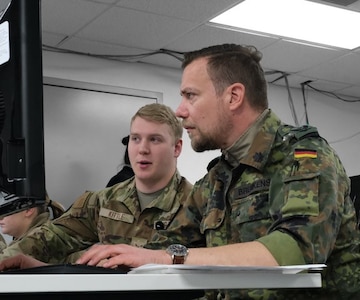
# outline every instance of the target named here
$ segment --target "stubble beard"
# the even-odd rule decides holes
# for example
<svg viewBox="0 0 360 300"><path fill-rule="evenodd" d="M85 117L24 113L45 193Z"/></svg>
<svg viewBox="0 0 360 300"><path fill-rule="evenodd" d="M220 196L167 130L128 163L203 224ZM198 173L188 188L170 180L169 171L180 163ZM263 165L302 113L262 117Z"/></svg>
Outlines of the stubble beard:
<svg viewBox="0 0 360 300"><path fill-rule="evenodd" d="M192 139L191 141L191 145L194 151L197 152L203 152L209 150L213 150L218 149L218 147L215 141L210 137L200 134L197 139Z"/></svg>
<svg viewBox="0 0 360 300"><path fill-rule="evenodd" d="M229 119L222 106L223 100L219 97L218 102L216 120L211 124L215 124L210 127L208 127L205 131L198 128L198 135L191 138L191 145L194 151L199 152L205 152L203 151L222 149L225 140L228 132L230 133L232 125Z"/></svg>
<svg viewBox="0 0 360 300"><path fill-rule="evenodd" d="M225 136L229 129L228 122L224 121L225 122L218 122L218 126L215 127L207 132L204 132L200 130L198 130L198 134L197 136L192 138L191 141L191 145L194 151L197 152L202 152L210 150L214 150L221 149L222 147Z"/></svg>

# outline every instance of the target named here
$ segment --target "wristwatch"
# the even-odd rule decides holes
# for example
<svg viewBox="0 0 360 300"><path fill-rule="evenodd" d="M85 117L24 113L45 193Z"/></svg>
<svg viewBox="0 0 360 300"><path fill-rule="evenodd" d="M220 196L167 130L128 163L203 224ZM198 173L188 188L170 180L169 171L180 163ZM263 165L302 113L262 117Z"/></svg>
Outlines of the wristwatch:
<svg viewBox="0 0 360 300"><path fill-rule="evenodd" d="M178 244L171 244L166 250L167 253L170 254L171 258L172 258L173 264L184 264L186 258L189 252L189 250L184 245Z"/></svg>

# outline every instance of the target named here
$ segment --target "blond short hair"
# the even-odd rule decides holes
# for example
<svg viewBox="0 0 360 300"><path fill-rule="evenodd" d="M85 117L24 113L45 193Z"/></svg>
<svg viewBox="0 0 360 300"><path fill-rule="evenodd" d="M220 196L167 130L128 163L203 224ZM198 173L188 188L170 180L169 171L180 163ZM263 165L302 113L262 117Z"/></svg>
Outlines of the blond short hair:
<svg viewBox="0 0 360 300"><path fill-rule="evenodd" d="M131 125L136 117L140 117L148 121L163 124L167 124L170 128L175 141L177 141L182 138L183 128L180 119L176 117L175 112L169 107L163 104L157 103L152 103L154 104L149 104L142 107L135 113L131 120Z"/></svg>

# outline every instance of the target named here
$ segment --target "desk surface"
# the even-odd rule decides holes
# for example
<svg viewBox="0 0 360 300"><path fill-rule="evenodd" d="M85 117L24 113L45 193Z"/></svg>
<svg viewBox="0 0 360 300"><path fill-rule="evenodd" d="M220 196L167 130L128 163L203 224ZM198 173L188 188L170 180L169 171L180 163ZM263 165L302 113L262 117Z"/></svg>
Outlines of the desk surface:
<svg viewBox="0 0 360 300"><path fill-rule="evenodd" d="M260 288L316 288L321 287L321 273L278 274L254 271L255 272L227 273L218 273L214 272L206 274L0 274L0 293L14 293L49 292L53 293L60 292L92 292L115 291L151 291L156 290L160 291L181 290L227 289Z"/></svg>

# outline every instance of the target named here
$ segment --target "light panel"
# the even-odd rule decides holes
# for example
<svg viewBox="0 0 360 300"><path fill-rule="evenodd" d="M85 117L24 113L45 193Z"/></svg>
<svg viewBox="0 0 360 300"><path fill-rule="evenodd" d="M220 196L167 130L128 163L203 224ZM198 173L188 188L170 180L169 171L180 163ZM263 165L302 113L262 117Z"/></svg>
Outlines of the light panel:
<svg viewBox="0 0 360 300"><path fill-rule="evenodd" d="M307 42L347 49L353 49L360 46L360 35L356 32L360 26L360 13L354 11L304 0L246 0L211 20L210 22L241 29L242 30L248 30L260 33L266 33L273 36L285 37Z"/></svg>

